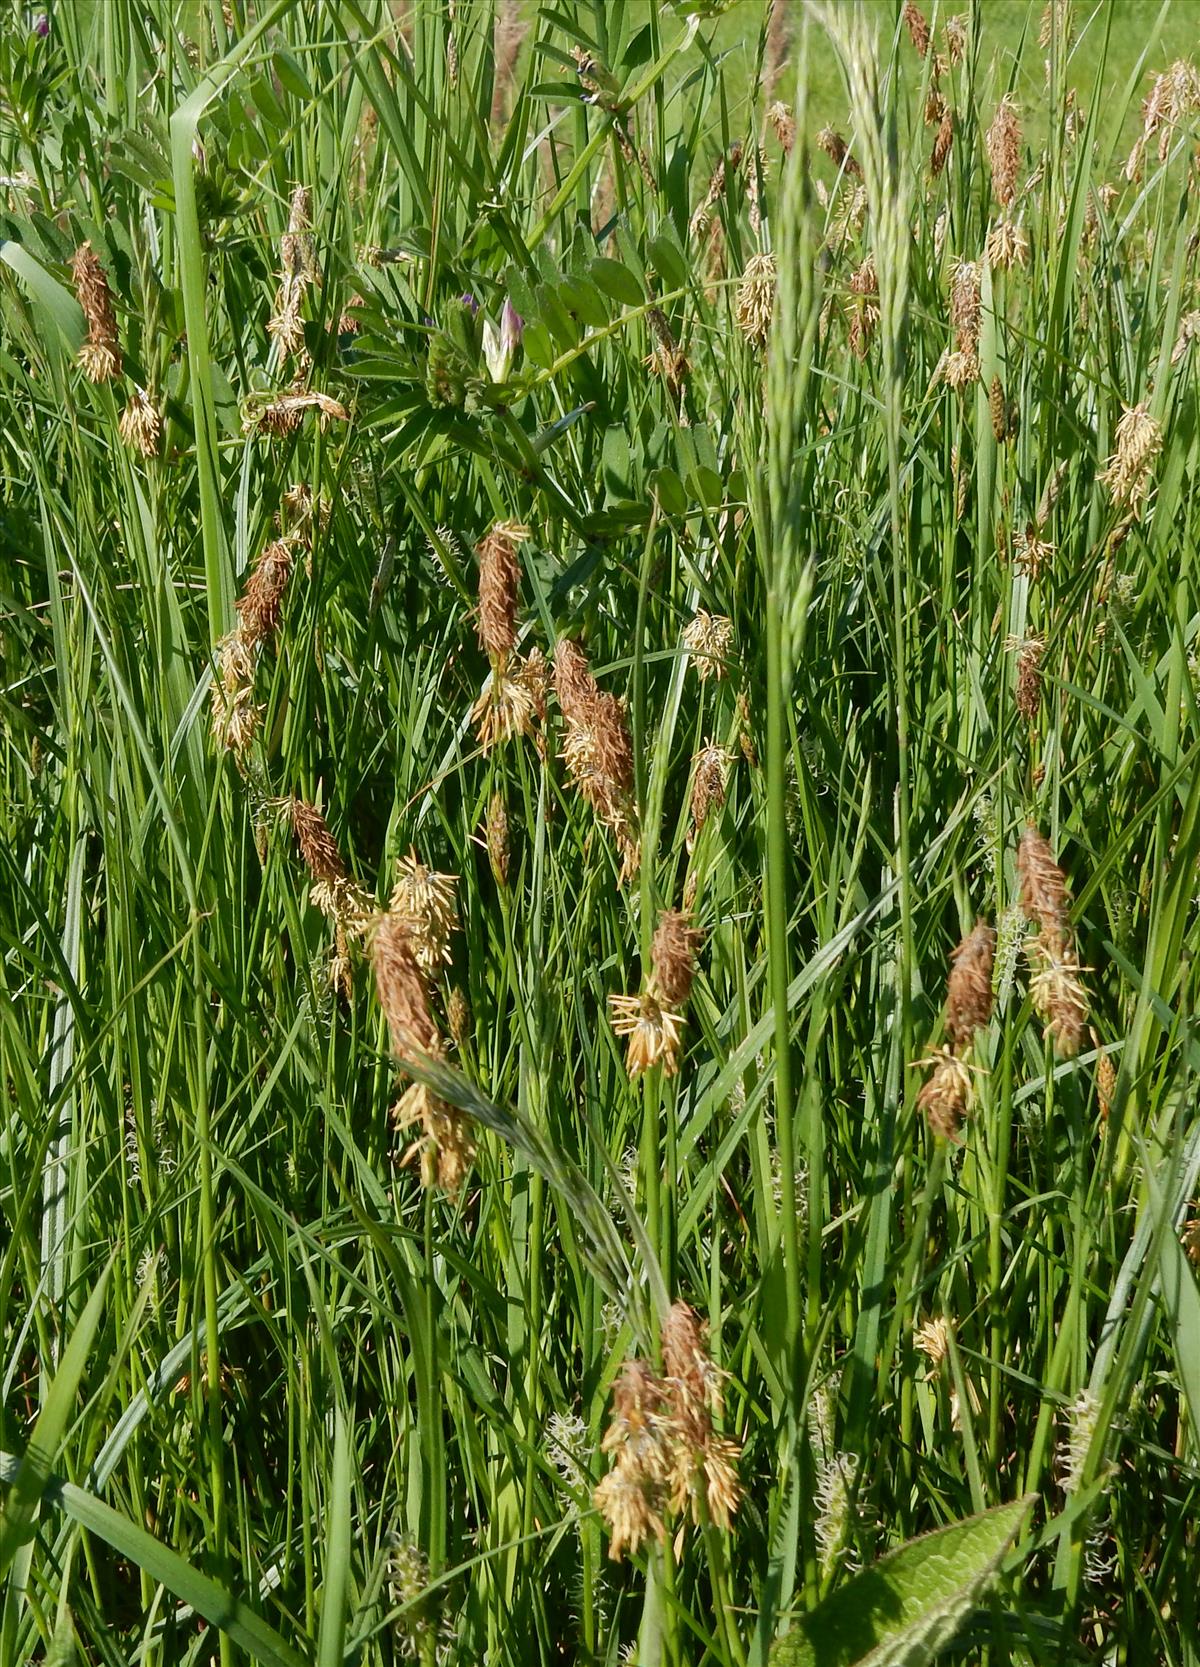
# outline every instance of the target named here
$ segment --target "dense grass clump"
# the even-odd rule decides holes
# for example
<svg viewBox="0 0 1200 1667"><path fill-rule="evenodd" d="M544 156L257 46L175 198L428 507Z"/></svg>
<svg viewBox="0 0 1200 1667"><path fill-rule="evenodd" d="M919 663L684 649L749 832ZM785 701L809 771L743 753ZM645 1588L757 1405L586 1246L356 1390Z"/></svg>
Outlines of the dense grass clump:
<svg viewBox="0 0 1200 1667"><path fill-rule="evenodd" d="M12 9L0 39L0 1207L0 1663L644 1662L649 1667L946 1659L1005 1663L1200 1662L1197 907L1200 848L1197 441L1200 70L1167 54L1171 7L1130 31L1117 7L715 6L354 0L77 1L37 19Z"/></svg>

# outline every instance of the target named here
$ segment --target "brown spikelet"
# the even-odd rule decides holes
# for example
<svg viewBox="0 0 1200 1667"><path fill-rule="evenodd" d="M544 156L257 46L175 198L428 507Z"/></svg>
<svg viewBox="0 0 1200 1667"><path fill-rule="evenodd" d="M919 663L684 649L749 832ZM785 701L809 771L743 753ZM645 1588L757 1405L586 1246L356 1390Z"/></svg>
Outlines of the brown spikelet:
<svg viewBox="0 0 1200 1667"><path fill-rule="evenodd" d="M273 640L279 628L283 600L292 571L294 558L291 542L285 539L272 542L263 549L251 572L237 606L242 630L251 642L265 643Z"/></svg>
<svg viewBox="0 0 1200 1667"><path fill-rule="evenodd" d="M921 58L927 56L930 46L930 32L927 20L913 0L905 0L902 13L902 17L915 50Z"/></svg>
<svg viewBox="0 0 1200 1667"><path fill-rule="evenodd" d="M1033 823L1029 823L1023 833L1018 847L1017 870L1020 883L1020 902L1027 919L1038 926L1046 940L1065 949L1069 941L1069 929L1067 918L1065 876L1054 860L1048 843Z"/></svg>
<svg viewBox="0 0 1200 1667"><path fill-rule="evenodd" d="M1048 479L1044 488L1036 510L1036 523L1039 530L1045 527L1058 500L1069 469L1069 461L1065 460L1058 464Z"/></svg>
<svg viewBox="0 0 1200 1667"><path fill-rule="evenodd" d="M84 313L88 328L88 338L79 351L78 360L89 380L100 383L114 379L122 373L122 359L111 292L107 277L89 242L85 241L75 252L71 263L77 298Z"/></svg>
<svg viewBox="0 0 1200 1667"><path fill-rule="evenodd" d="M999 445L1007 438L1006 405L1004 389L999 375L994 375L989 390L989 409L994 439Z"/></svg>
<svg viewBox="0 0 1200 1667"><path fill-rule="evenodd" d="M1035 721L1040 710L1042 681L1041 665L1045 647L1044 640L1039 637L1028 637L1014 644L1017 655L1017 677L1015 695L1015 703L1018 711L1025 720L1031 723Z"/></svg>
<svg viewBox="0 0 1200 1667"><path fill-rule="evenodd" d="M767 109L767 119L781 147L786 155L790 155L794 146L796 131L794 118L788 106L780 101L776 101Z"/></svg>
<svg viewBox="0 0 1200 1667"><path fill-rule="evenodd" d="M582 723L589 719L598 691L598 687L591 673L586 653L575 640L563 637L559 639L554 651L554 677L556 693L564 715L573 722Z"/></svg>
<svg viewBox="0 0 1200 1667"><path fill-rule="evenodd" d="M930 158L930 170L932 177L937 178L943 171L952 149L954 136L954 116L950 108L946 107L941 115Z"/></svg>
<svg viewBox="0 0 1200 1667"><path fill-rule="evenodd" d="M946 1035L957 1049L970 1045L976 1032L988 1024L992 1007L992 971L996 932L982 919L952 952L945 1010Z"/></svg>
<svg viewBox="0 0 1200 1667"><path fill-rule="evenodd" d="M862 175L861 167L850 151L845 139L835 130L829 126L819 131L816 137L817 146L828 155L836 168L844 169L847 174L861 179Z"/></svg>
<svg viewBox="0 0 1200 1667"><path fill-rule="evenodd" d="M424 979L413 950L409 925L402 917L390 911L380 919L372 939L371 954L380 1004L388 1024L393 1052L401 1061L424 1058L438 1058L441 1054L440 1040L430 1007Z"/></svg>
<svg viewBox="0 0 1200 1667"><path fill-rule="evenodd" d="M986 147L992 175L993 190L997 201L1002 208L1009 208L1015 200L1020 163L1021 130L1015 104L1010 95L1006 95L998 106L986 137Z"/></svg>
<svg viewBox="0 0 1200 1667"><path fill-rule="evenodd" d="M476 548L479 564L479 634L482 645L495 665L504 662L514 649L516 637L516 611L520 571L516 553L520 540L528 536L528 530L514 521L496 523Z"/></svg>
<svg viewBox="0 0 1200 1667"><path fill-rule="evenodd" d="M1093 1028L1090 1033L1093 1044L1098 1051L1095 1067L1095 1078L1100 1119L1102 1124L1107 1123L1112 1111L1116 1088L1116 1071L1110 1054L1104 1051L1097 1031Z"/></svg>
<svg viewBox="0 0 1200 1667"><path fill-rule="evenodd" d="M317 806L298 798L290 800L289 810L292 826L301 855L314 880L332 884L345 878L347 873L346 867L323 813Z"/></svg>
<svg viewBox="0 0 1200 1667"><path fill-rule="evenodd" d="M689 999L695 972L696 953L702 940L702 933L690 926L687 915L679 911L668 909L661 911L652 942L651 955L653 987L669 1008L682 1009Z"/></svg>
<svg viewBox="0 0 1200 1667"><path fill-rule="evenodd" d="M697 753L693 762L693 778L690 805L693 828L689 837L689 849L694 845L695 839L714 809L719 809L725 801L729 756L723 747L709 742Z"/></svg>
<svg viewBox="0 0 1200 1667"><path fill-rule="evenodd" d="M488 807L485 831L485 842L493 877L501 888L508 886L510 853L508 817L503 796L497 789L491 796Z"/></svg>
<svg viewBox="0 0 1200 1667"><path fill-rule="evenodd" d="M978 348L981 319L981 278L978 263L959 261L952 267L950 290L950 317L957 348L963 354L974 354Z"/></svg>

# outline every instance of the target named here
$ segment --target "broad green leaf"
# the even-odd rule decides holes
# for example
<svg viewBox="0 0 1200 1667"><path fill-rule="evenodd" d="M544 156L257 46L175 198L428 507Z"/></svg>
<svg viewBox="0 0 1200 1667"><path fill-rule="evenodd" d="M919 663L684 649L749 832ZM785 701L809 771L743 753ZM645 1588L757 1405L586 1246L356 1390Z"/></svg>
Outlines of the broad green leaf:
<svg viewBox="0 0 1200 1667"><path fill-rule="evenodd" d="M644 297L642 286L636 275L623 263L604 257L597 257L589 263L589 273L596 285L613 299L627 306L636 307L643 303Z"/></svg>
<svg viewBox="0 0 1200 1667"><path fill-rule="evenodd" d="M1031 1505L1032 1495L910 1541L855 1577L802 1619L771 1649L770 1667L923 1667L952 1638L970 1610L994 1578Z"/></svg>
<svg viewBox="0 0 1200 1667"><path fill-rule="evenodd" d="M82 309L66 288L55 278L20 244L10 240L0 243L0 257L21 280L36 303L45 310L56 325L69 351L75 352L83 341L85 334Z"/></svg>

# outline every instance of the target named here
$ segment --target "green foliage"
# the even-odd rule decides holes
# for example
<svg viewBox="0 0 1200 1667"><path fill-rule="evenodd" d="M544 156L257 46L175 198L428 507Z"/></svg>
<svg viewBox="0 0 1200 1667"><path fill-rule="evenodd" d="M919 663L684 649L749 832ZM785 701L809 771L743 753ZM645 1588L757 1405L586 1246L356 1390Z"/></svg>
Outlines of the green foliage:
<svg viewBox="0 0 1200 1667"><path fill-rule="evenodd" d="M1178 7L1096 7L1039 44L1040 9L989 2L919 57L898 5L803 7L324 0L180 7L172 0L65 0L42 34L13 6L0 34L0 1465L4 1494L0 1667L54 1659L169 1667L240 1659L764 1666L840 1615L884 1651L873 1593L908 1627L962 1625L945 1658L1047 1667L1083 1655L1195 1667L1200 1309L1196 1286L1198 727L1196 140L1200 92L1182 69L1141 102L1186 45ZM665 1524L619 1561L594 1491L616 1462L624 1366L645 1361L653 1448L690 1405L660 1358L662 1320L682 1300L698 1313L714 1368L690 1403L694 1452L737 1469L736 1510L692 1468L647 1483ZM531 732L482 750L476 701L566 637L580 642L630 736L617 838L567 770L567 714L530 672ZM443 1058L399 1068L372 975L369 929L409 852L456 881L457 925L425 978ZM1075 1048L1056 1054L1021 905L1016 846L1031 820L1050 842L1087 1009ZM661 910L684 907L703 936L672 1073L631 1074L609 999L653 994L652 940ZM998 926L993 1006L960 1061L973 1103L951 1143L926 1118L953 949L981 917ZM480 642L478 547L498 522L516 526L516 645L491 664ZM475 1144L457 1193L421 1185L440 1157L398 1102L413 1078L434 1090L443 1140ZM320 805L346 874L308 871L294 829L294 800ZM986 136L1007 92L1021 110L1010 202ZM107 279L112 319L77 298L74 260L86 242ZM120 372L92 382L78 354L114 331Z"/></svg>

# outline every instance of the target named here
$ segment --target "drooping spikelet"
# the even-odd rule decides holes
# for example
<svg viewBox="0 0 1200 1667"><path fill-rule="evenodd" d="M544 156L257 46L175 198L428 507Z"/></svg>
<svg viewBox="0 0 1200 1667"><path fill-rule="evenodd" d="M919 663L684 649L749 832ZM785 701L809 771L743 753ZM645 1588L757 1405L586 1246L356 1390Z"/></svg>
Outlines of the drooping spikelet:
<svg viewBox="0 0 1200 1667"><path fill-rule="evenodd" d="M416 955L409 921L391 909L379 919L370 944L378 997L388 1025L393 1053L402 1065L438 1061L444 1057L444 1046L430 1007L425 981ZM393 1116L398 1128L419 1124L423 1137L404 1155L403 1162L420 1155L422 1184L428 1187L436 1184L455 1197L474 1157L475 1144L469 1119L418 1081L410 1086L394 1109Z"/></svg>
<svg viewBox="0 0 1200 1667"><path fill-rule="evenodd" d="M702 941L702 934L690 925L687 914L667 908L660 913L651 948L652 983L667 1005L674 1008L683 1008L689 999L695 972L696 955Z"/></svg>
<svg viewBox="0 0 1200 1667"><path fill-rule="evenodd" d="M488 806L485 828L485 844L492 873L497 885L503 888L507 888L509 877L510 847L508 818L503 794L497 790L491 796Z"/></svg>
<svg viewBox="0 0 1200 1667"><path fill-rule="evenodd" d="M830 159L836 167L857 178L862 178L861 166L850 152L845 139L834 129L827 127L818 132L815 143Z"/></svg>
<svg viewBox="0 0 1200 1667"><path fill-rule="evenodd" d="M1054 554L1054 545L1040 536L1039 526L1031 522L1022 529L1017 530L1014 537L1014 559L1017 570L1036 582Z"/></svg>
<svg viewBox="0 0 1200 1667"><path fill-rule="evenodd" d="M626 1065L631 1080L660 1063L668 1077L678 1070L684 1023L682 1011L690 996L701 934L690 926L686 913L668 909L661 912L652 942L650 974L640 994L610 996L609 1002L611 1022L616 1035L627 1039Z"/></svg>
<svg viewBox="0 0 1200 1667"><path fill-rule="evenodd" d="M992 269L1005 270L1027 267L1029 257L1029 240L1026 231L1018 222L1002 217L989 228L985 246L985 256Z"/></svg>
<svg viewBox="0 0 1200 1667"><path fill-rule="evenodd" d="M259 431L278 438L289 436L299 430L305 411L316 410L322 420L333 419L348 421L351 413L341 402L317 390L294 389L284 394L265 393L252 395L244 402L242 425L243 432L252 433Z"/></svg>
<svg viewBox="0 0 1200 1667"><path fill-rule="evenodd" d="M1006 651L1017 653L1017 674L1015 694L1015 704L1020 715L1028 722L1034 722L1040 710L1041 700L1041 665L1045 649L1044 639L1035 635L1022 638L1007 638L1005 644Z"/></svg>
<svg viewBox="0 0 1200 1667"><path fill-rule="evenodd" d="M727 776L730 757L724 748L709 741L693 758L693 772L690 805L692 826L688 838L688 848L692 850L696 839L712 811L721 807L725 801Z"/></svg>
<svg viewBox="0 0 1200 1667"><path fill-rule="evenodd" d="M563 757L575 787L612 834L622 858L621 880L626 880L636 873L640 857L636 808L633 796L633 752L624 705L617 697L600 690L588 666L587 657L577 643L563 637L555 647L555 684L567 727Z"/></svg>
<svg viewBox="0 0 1200 1667"><path fill-rule="evenodd" d="M683 645L691 657L701 681L707 681L711 676L719 680L726 676L728 658L733 639L733 622L725 616L711 614L701 608L684 629L682 636Z"/></svg>
<svg viewBox="0 0 1200 1667"><path fill-rule="evenodd" d="M281 616L282 603L294 564L293 548L290 539L279 539L264 548L251 571L237 606L242 632L250 643L258 644L271 642L278 632Z"/></svg>
<svg viewBox="0 0 1200 1667"><path fill-rule="evenodd" d="M663 1415L666 1388L644 1361L628 1360L613 1390L613 1414L601 1443L602 1451L613 1456L613 1465L594 1491L594 1503L611 1530L610 1558L619 1562L627 1549L634 1556L645 1539L664 1540L663 1499L668 1457Z"/></svg>
<svg viewBox="0 0 1200 1667"><path fill-rule="evenodd" d="M511 520L495 524L476 548L479 561L478 635L492 665L489 678L471 711L484 752L499 742L530 732L535 712L533 699L520 674L520 664L515 655L517 606L520 571L516 553L520 540L528 536L528 529Z"/></svg>
<svg viewBox="0 0 1200 1667"><path fill-rule="evenodd" d="M1154 463L1162 447L1162 431L1160 423L1151 416L1148 403L1143 402L1131 407L1125 407L1117 426L1115 452L1099 478L1107 487L1113 502L1119 507L1136 507L1147 495L1151 482Z"/></svg>
<svg viewBox="0 0 1200 1667"><path fill-rule="evenodd" d="M78 352L77 360L89 380L97 384L116 379L122 372L122 359L111 292L106 274L89 241L85 241L72 256L72 270L77 298L84 313L89 337Z"/></svg>
<svg viewBox="0 0 1200 1667"><path fill-rule="evenodd" d="M995 931L987 922L980 920L951 953L951 970L948 977L945 1010L946 1033L955 1047L964 1048L970 1045L977 1031L985 1027L990 1020L993 996L992 973L995 944Z"/></svg>
<svg viewBox="0 0 1200 1667"><path fill-rule="evenodd" d="M1064 946L1069 938L1066 898L1065 876L1054 860L1049 844L1033 823L1028 823L1021 837L1017 857L1017 870L1020 883L1020 901L1027 919L1038 928L1044 938Z"/></svg>
<svg viewBox="0 0 1200 1667"><path fill-rule="evenodd" d="M1087 1010L1087 993L1081 980L1083 969L1076 959L1067 912L1065 878L1052 856L1049 845L1033 824L1029 824L1021 838L1017 858L1021 905L1027 919L1039 929L1026 944L1026 951L1032 975L1030 989L1034 1005L1059 1057L1074 1057L1081 1045Z"/></svg>
<svg viewBox="0 0 1200 1667"><path fill-rule="evenodd" d="M963 353L976 354L979 345L981 316L981 277L978 263L959 260L955 262L951 270L950 293L950 317L957 349Z"/></svg>
<svg viewBox="0 0 1200 1667"><path fill-rule="evenodd" d="M347 873L346 866L323 813L317 806L299 798L293 798L288 805L291 823L301 855L314 881L332 885L345 878Z"/></svg>
<svg viewBox="0 0 1200 1667"><path fill-rule="evenodd" d="M737 290L736 307L737 324L742 334L751 345L761 348L767 342L774 306L776 283L776 259L772 253L757 253L748 261Z"/></svg>
<svg viewBox="0 0 1200 1667"><path fill-rule="evenodd" d="M995 197L1001 208L1008 209L1015 200L1020 161L1021 128L1015 104L1010 93L1003 98L997 108L986 138L986 146Z"/></svg>
<svg viewBox="0 0 1200 1667"><path fill-rule="evenodd" d="M161 417L158 409L145 390L136 387L118 421L118 429L123 443L147 457L156 456L159 450L161 431Z"/></svg>
<svg viewBox="0 0 1200 1667"><path fill-rule="evenodd" d="M1163 73L1157 77L1150 93L1142 106L1143 129L1133 147L1124 169L1126 180L1133 181L1140 178L1144 154L1150 140L1157 136L1157 153L1160 164L1166 162L1172 136L1186 117L1200 108L1200 73L1188 60L1177 60Z"/></svg>
<svg viewBox="0 0 1200 1667"><path fill-rule="evenodd" d="M494 663L506 661L513 651L516 639L516 612L520 571L517 559L518 543L529 534L526 528L513 521L495 523L476 549L479 562L479 596L478 627L481 644Z"/></svg>
<svg viewBox="0 0 1200 1667"><path fill-rule="evenodd" d="M930 156L930 173L933 178L937 178L944 170L953 145L955 126L954 112L947 104L942 110Z"/></svg>
<svg viewBox="0 0 1200 1667"><path fill-rule="evenodd" d="M928 22L913 0L905 0L902 12L902 18L913 45L919 57L924 58L928 54L930 47L930 32Z"/></svg>
<svg viewBox="0 0 1200 1667"><path fill-rule="evenodd" d="M989 1023L993 998L992 975L996 936L990 925L980 920L951 953L944 1015L945 1031L951 1045L943 1047L919 1063L933 1069L917 1098L917 1107L924 1112L932 1132L946 1139L957 1140L960 1126L971 1107L973 1092L970 1070L963 1057L971 1048L978 1033Z"/></svg>
<svg viewBox="0 0 1200 1667"><path fill-rule="evenodd" d="M766 112L767 120L772 128L781 147L786 155L790 155L795 144L795 120L789 107L781 101L774 101Z"/></svg>

